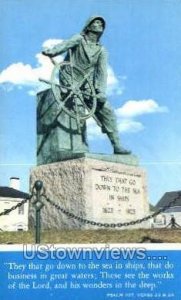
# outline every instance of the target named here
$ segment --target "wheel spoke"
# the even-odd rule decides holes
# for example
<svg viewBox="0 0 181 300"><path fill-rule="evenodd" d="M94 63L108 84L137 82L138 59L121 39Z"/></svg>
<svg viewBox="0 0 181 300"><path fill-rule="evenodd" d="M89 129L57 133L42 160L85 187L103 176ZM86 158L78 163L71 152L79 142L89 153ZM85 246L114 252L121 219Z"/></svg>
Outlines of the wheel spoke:
<svg viewBox="0 0 181 300"><path fill-rule="evenodd" d="M51 57L49 57L51 61L54 65L54 66L58 66L59 64Z"/></svg>
<svg viewBox="0 0 181 300"><path fill-rule="evenodd" d="M71 90L73 89L69 86L66 86L61 84L60 87L61 88L69 90L73 91Z"/></svg>
<svg viewBox="0 0 181 300"><path fill-rule="evenodd" d="M73 87L76 89L80 89L84 83L88 78L90 76L91 72L88 73L88 74L84 76L84 77L80 83L77 83L77 85Z"/></svg>
<svg viewBox="0 0 181 300"><path fill-rule="evenodd" d="M66 78L63 72L61 72L61 76L65 79L68 84L70 84L69 80Z"/></svg>
<svg viewBox="0 0 181 300"><path fill-rule="evenodd" d="M72 81L71 79L72 86L74 86L74 77L73 66L71 64L71 77Z"/></svg>
<svg viewBox="0 0 181 300"><path fill-rule="evenodd" d="M73 92L70 92L68 96L67 94L67 96L64 100L63 98L63 101L61 101L62 106L61 104L60 109L60 110L56 116L57 119L58 117L61 113L61 112L63 109L64 105L63 105L73 94Z"/></svg>
<svg viewBox="0 0 181 300"><path fill-rule="evenodd" d="M62 99L64 100L60 102L62 103L65 103L73 94L72 90L65 98L66 99Z"/></svg>
<svg viewBox="0 0 181 300"><path fill-rule="evenodd" d="M93 95L89 93L81 91L82 95L84 95L89 97L93 97L100 98L96 95Z"/></svg>
<svg viewBox="0 0 181 300"><path fill-rule="evenodd" d="M76 121L77 125L78 133L81 133L80 126L79 109L78 111L77 99L75 99L75 107Z"/></svg>
<svg viewBox="0 0 181 300"><path fill-rule="evenodd" d="M88 112L89 112L93 109L89 107L85 102L82 96L83 92L80 96L79 94L79 98L84 106ZM97 117L96 118L95 111L92 115L92 116L100 127L102 126L100 122Z"/></svg>
<svg viewBox="0 0 181 300"><path fill-rule="evenodd" d="M69 93L65 98L65 99L60 100L62 99L58 97L55 89L57 86L56 87L55 84L53 89L56 102L60 105L61 108L62 104L62 103L66 102L73 94L73 93L71 90ZM58 86L59 88L61 87L59 86Z"/></svg>
<svg viewBox="0 0 181 300"><path fill-rule="evenodd" d="M52 84L50 80L42 79L44 78L39 78L39 81L43 82L47 84L51 84L50 85Z"/></svg>
<svg viewBox="0 0 181 300"><path fill-rule="evenodd" d="M78 82L76 86L75 87L76 90L77 88L80 89L83 84L86 80L87 78L84 77L82 81L79 83Z"/></svg>

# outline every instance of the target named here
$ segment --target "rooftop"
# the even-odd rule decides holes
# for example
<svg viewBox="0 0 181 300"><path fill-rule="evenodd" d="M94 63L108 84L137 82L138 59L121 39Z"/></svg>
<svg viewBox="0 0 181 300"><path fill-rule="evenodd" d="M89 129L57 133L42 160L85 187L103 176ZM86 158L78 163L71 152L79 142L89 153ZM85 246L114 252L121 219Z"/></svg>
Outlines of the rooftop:
<svg viewBox="0 0 181 300"><path fill-rule="evenodd" d="M15 198L28 198L31 196L28 193L22 192L13 188L8 187L4 186L6 187L0 187L0 197Z"/></svg>
<svg viewBox="0 0 181 300"><path fill-rule="evenodd" d="M171 205L170 207L181 206L181 191L174 191L170 192L166 192L163 196L159 201L155 207L158 209L163 207L169 205L170 202L174 201ZM175 201L173 200L176 199ZM179 196L180 194L180 198Z"/></svg>

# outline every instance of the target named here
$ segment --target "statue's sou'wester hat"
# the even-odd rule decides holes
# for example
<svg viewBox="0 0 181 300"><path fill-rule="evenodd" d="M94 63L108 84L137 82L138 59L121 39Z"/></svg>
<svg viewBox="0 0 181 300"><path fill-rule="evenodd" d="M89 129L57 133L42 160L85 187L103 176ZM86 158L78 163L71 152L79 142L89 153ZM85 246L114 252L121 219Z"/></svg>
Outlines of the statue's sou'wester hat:
<svg viewBox="0 0 181 300"><path fill-rule="evenodd" d="M105 19L101 16L93 16L89 18L86 23L81 33L82 35L86 33L88 27L93 21L99 19L97 20L101 20L103 24L103 28L105 29L106 24Z"/></svg>

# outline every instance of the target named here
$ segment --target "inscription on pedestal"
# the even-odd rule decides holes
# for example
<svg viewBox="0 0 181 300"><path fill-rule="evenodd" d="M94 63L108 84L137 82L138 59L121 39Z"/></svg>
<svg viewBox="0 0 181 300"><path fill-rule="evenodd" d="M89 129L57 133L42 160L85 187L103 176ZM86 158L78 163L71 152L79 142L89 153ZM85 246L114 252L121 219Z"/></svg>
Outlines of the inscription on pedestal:
<svg viewBox="0 0 181 300"><path fill-rule="evenodd" d="M31 187L33 187L35 181L39 179L43 181L46 196L58 205L77 216L90 220L102 223L123 223L143 218L149 214L149 208L147 196L146 174L144 170L138 167L106 161L102 161L88 158L81 158L64 161L60 163L56 163L40 166L33 169L31 173ZM77 229L96 229L100 227L82 223L78 220L61 213L58 209L52 207L49 203L45 201L45 205L41 212L42 222L41 220L42 229L58 228ZM35 214L30 203L29 218L29 223L34 230L35 224ZM142 223L135 226L127 226L128 229L133 228L146 227L150 224Z"/></svg>
<svg viewBox="0 0 181 300"><path fill-rule="evenodd" d="M92 170L92 188L93 208L93 212L94 216L98 219L102 218L111 220L111 219L114 214L114 218L119 219L124 216L124 218L127 217L127 219L135 219L135 214L137 217L141 216L144 208L144 194L143 179L141 175L139 174L128 172L119 172L119 173L107 171L96 170Z"/></svg>

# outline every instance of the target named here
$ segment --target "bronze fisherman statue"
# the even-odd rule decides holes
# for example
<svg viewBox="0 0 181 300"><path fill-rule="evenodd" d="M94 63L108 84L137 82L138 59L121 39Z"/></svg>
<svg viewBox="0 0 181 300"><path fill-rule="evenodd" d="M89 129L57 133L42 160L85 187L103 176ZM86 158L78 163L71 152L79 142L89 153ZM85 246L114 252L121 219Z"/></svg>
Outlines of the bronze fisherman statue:
<svg viewBox="0 0 181 300"><path fill-rule="evenodd" d="M107 53L104 47L99 42L106 25L104 18L96 16L89 19L86 24L81 33L75 35L71 38L51 48L44 49L42 53L52 59L58 55L66 53L63 65L63 68L59 69L59 83L61 87L61 91L59 92L59 96L66 105L67 112L71 105L71 101L78 106L75 102L76 102L79 97L79 102L84 103L87 110L91 110L94 105L95 107L93 113L94 118L101 127L102 132L107 134L110 140L114 150L114 154L126 155L131 153L131 152L123 148L120 143L115 115L106 97L107 73ZM80 128L83 128L83 123L81 119L77 121ZM93 100L96 99L96 106ZM79 112L81 116L81 111L79 108ZM72 101L73 94L74 92L74 98ZM55 121L53 126L56 126Z"/></svg>

